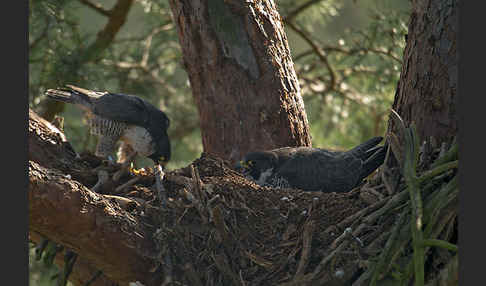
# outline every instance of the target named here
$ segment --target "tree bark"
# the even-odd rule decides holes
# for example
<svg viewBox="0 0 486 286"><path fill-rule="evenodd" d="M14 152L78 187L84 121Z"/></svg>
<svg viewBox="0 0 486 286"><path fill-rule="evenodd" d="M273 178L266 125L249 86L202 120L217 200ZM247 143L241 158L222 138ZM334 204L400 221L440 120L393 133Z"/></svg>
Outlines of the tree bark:
<svg viewBox="0 0 486 286"><path fill-rule="evenodd" d="M194 98L199 110L201 132L204 151L234 162L251 150L275 148L285 146L311 146L310 133L306 114L282 21L273 1L268 0L256 2L183 0L185 1L169 1L177 28L183 56L184 65L189 77Z"/></svg>
<svg viewBox="0 0 486 286"><path fill-rule="evenodd" d="M393 108L402 118L407 126L414 121L421 141L429 141L433 136L436 142L443 142L450 143L458 131L457 94L458 70L457 32L458 26L458 0L414 0L412 4L412 11L408 28L407 44L404 52L403 63L400 79L397 88ZM400 136L394 121L390 118L388 130Z"/></svg>
<svg viewBox="0 0 486 286"><path fill-rule="evenodd" d="M117 198L95 193L86 187L96 184L97 176L86 162L79 159L62 132L29 109L29 187L28 191L29 215L29 230L32 241L38 242L40 236L46 237L76 252L79 258L70 280L75 281L80 285L89 280L97 269L103 271L103 275L94 285L110 285L114 283L126 284L130 281L151 281L158 278L149 272L156 260L152 256L156 251L153 243L151 230L144 227L143 218L132 214L122 208ZM62 265L62 259L57 256L56 261Z"/></svg>
<svg viewBox="0 0 486 286"><path fill-rule="evenodd" d="M71 249L82 257L88 260L98 269L102 270L107 277L116 282L142 281L151 274L148 270L153 267L153 260L145 255L155 251L150 231L144 229L140 218L132 215L102 195L93 192L81 184L52 169L45 168L34 162L29 161L29 191L28 195L29 207L29 231L34 231L46 237Z"/></svg>

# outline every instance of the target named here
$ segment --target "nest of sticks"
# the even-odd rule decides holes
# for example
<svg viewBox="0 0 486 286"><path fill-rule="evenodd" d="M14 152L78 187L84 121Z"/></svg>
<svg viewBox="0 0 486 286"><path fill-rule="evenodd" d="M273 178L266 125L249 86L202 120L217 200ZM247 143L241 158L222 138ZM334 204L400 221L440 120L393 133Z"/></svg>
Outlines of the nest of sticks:
<svg viewBox="0 0 486 286"><path fill-rule="evenodd" d="M458 164L458 143L437 145L432 142L419 143L413 126L401 129L404 144L399 144L393 133L389 137L390 147L384 164L361 185L347 193L306 192L298 189L261 187L233 170L228 162L206 153L185 168L169 171L164 174L163 186L167 194L162 202L155 189L154 169L148 168L134 177L115 168L111 170L104 169L109 178L118 175L117 180L107 180L98 190L119 203L122 208L143 218L145 224L151 228L157 251L151 258L158 262L150 271L165 278L165 285L380 285L390 281L397 285L456 285L458 274L457 242ZM80 158L95 170L100 167L100 160L85 152Z"/></svg>
<svg viewBox="0 0 486 286"><path fill-rule="evenodd" d="M136 183L127 185L129 178L121 179L117 194L136 202L130 209L147 218L147 224L153 227L153 238L158 246L157 260L161 262L152 271L161 271L167 282L173 282L177 285L373 285L388 280L408 285L413 282L417 285L442 279L447 271L449 280L457 270L457 205L458 198L457 169L457 145L434 147L429 142L421 146L409 139L403 148L392 143L387 161L395 160L397 167L391 168L385 164L362 185L347 193L307 192L295 189L277 189L259 186L233 170L227 162L206 153L185 168L166 172L164 182L167 198L163 205L155 194L153 170L149 168L138 178ZM405 130L413 135L413 127Z"/></svg>

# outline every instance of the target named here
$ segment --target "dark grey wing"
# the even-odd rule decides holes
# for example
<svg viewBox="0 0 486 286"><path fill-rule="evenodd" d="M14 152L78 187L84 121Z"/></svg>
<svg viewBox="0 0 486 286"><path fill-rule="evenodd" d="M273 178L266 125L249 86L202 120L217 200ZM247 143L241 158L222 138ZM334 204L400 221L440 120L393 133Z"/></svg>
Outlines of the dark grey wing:
<svg viewBox="0 0 486 286"><path fill-rule="evenodd" d="M356 185L361 172L362 165L362 161L356 157L347 155L342 152L335 152L322 149L312 148L306 148L302 147L296 152L276 171L276 175L283 177L294 187L311 191L321 190L325 192L343 192L348 191Z"/></svg>
<svg viewBox="0 0 486 286"><path fill-rule="evenodd" d="M92 99L93 105L93 113L100 116L113 120L135 125L146 127L149 121L149 114L147 111L147 103L143 100L137 97L131 95L107 93L95 99Z"/></svg>

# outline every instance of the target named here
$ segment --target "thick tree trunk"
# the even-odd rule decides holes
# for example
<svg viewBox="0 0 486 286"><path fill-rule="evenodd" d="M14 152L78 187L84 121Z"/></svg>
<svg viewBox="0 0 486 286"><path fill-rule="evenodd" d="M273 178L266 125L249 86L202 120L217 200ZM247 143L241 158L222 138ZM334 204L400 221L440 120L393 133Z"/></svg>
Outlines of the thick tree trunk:
<svg viewBox="0 0 486 286"><path fill-rule="evenodd" d="M412 11L409 24L407 44L404 53L403 64L400 78L396 92L393 107L403 119L406 125L415 122L419 138L423 141L430 141L430 137L434 137L436 142L443 142L450 143L458 131L457 95L458 67L457 35L458 31L458 0L414 0L412 4ZM389 130L399 136L395 122L389 119Z"/></svg>
<svg viewBox="0 0 486 286"><path fill-rule="evenodd" d="M311 141L307 119L298 81L294 69L287 40L280 17L272 0L255 2L227 1L220 0L208 1L183 0L170 2L182 49L184 64L189 77L194 98L199 110L201 131L204 150L231 161L238 160L242 155L251 150L272 148L284 146L311 146Z"/></svg>

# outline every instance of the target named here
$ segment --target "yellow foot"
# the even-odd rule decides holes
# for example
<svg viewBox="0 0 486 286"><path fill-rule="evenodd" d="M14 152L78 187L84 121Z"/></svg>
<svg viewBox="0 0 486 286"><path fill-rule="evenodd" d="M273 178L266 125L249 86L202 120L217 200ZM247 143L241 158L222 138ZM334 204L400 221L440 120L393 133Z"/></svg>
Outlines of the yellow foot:
<svg viewBox="0 0 486 286"><path fill-rule="evenodd" d="M130 166L129 170L130 174L135 176L142 175L147 175L147 171L143 168L138 169L138 170L133 167L133 163L131 163Z"/></svg>

